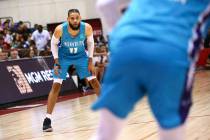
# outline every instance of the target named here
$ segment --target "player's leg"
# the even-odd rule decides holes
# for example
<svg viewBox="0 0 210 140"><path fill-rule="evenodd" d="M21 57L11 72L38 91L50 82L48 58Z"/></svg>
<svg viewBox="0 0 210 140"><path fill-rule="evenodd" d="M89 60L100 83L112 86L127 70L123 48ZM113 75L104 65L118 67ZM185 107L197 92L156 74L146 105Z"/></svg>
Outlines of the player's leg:
<svg viewBox="0 0 210 140"><path fill-rule="evenodd" d="M170 130L159 128L159 130L160 140L184 140L185 135L184 131L185 133L185 125L182 125L173 129L168 129Z"/></svg>
<svg viewBox="0 0 210 140"><path fill-rule="evenodd" d="M47 108L47 112L46 117L44 120L43 125L43 131L45 132L49 132L53 131L51 124L51 116L54 108L57 101L62 83L63 79L66 79L66 76L69 65L64 65L66 64L61 63L61 69L59 71L59 75L55 75L55 72L53 75L54 79L52 87L48 96Z"/></svg>
<svg viewBox="0 0 210 140"><path fill-rule="evenodd" d="M165 66L161 68L161 67L156 69L156 71L161 72L161 74L154 76L155 72L154 73L150 75L154 78L151 80L148 97L152 110L159 124L160 128L160 140L184 140L185 138L185 129L184 124L188 115L190 107L192 103L191 101L191 97L192 79L190 81L189 78L193 76L192 75L190 76L187 68L178 66L176 68L175 64L174 66Z"/></svg>
<svg viewBox="0 0 210 140"><path fill-rule="evenodd" d="M100 120L99 127L96 133L95 140L116 140L122 128L123 123L125 119L128 115L133 109L137 101L139 101L144 95L144 91L141 84L142 84L140 80L138 80L139 69L133 68L136 67L136 63L132 63L134 62L133 56L133 52L131 57L121 57L128 55L127 51L123 50L118 50L117 54L113 53L111 59L110 57L110 62L104 77L101 92L101 94L96 102L92 107L93 110L104 109L106 110L100 111ZM123 41L124 45L131 43L132 42L124 42ZM116 46L123 46L123 44L119 44L121 45Z"/></svg>
<svg viewBox="0 0 210 140"><path fill-rule="evenodd" d="M75 63L76 70L81 80L86 80L91 86L96 94L99 95L100 89L100 84L96 77L97 76L91 76L90 72L88 70L88 60L87 58L83 58L79 60Z"/></svg>
<svg viewBox="0 0 210 140"><path fill-rule="evenodd" d="M45 132L49 132L53 131L51 124L51 115L53 111L55 105L60 91L61 85L63 80L61 79L54 79L54 81L52 87L48 96L47 108L47 112L46 117L44 120L43 125L43 131Z"/></svg>
<svg viewBox="0 0 210 140"><path fill-rule="evenodd" d="M107 109L103 109L100 111L100 115L99 126L97 130L96 135L92 138L90 139L93 140L116 140L123 127L124 121L124 120L117 117L108 110Z"/></svg>
<svg viewBox="0 0 210 140"><path fill-rule="evenodd" d="M63 79L54 79L53 84L48 97L47 110L47 114L52 114L52 112L56 103L57 99L57 98L59 94Z"/></svg>
<svg viewBox="0 0 210 140"><path fill-rule="evenodd" d="M80 79L78 75L78 87L81 92L85 93L89 87L88 82L84 79ZM76 69L74 65L71 65L68 70L69 75L73 76L71 75L76 74Z"/></svg>

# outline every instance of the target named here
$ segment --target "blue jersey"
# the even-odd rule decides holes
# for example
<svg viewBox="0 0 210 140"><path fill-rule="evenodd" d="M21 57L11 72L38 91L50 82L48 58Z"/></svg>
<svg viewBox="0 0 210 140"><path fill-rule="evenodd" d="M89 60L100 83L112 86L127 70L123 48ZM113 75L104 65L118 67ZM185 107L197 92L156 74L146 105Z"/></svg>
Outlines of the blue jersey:
<svg viewBox="0 0 210 140"><path fill-rule="evenodd" d="M194 65L188 65L193 63L197 55L199 49L198 45L200 41L202 24L207 18L210 13L210 6L208 6L210 0L132 0L125 14L117 24L110 36L110 47L111 51L109 65L106 70L101 91L101 95L97 101L93 106L94 110L105 108L109 110L113 114L119 118L125 118L134 108L137 102L145 96L143 95L147 95L150 106L153 113L161 128L166 129L176 128L177 127L183 125L189 112L190 107L192 103L191 99L191 95L193 80Z"/></svg>
<svg viewBox="0 0 210 140"><path fill-rule="evenodd" d="M193 52L193 49L189 50L188 46L194 42L190 43L190 40L195 40L200 36L199 29L201 28L201 24L204 20L208 14L206 13L208 6L210 0L133 0L129 6L126 13L113 30L114 34L109 37L116 39L122 39L131 37L134 38L142 39L146 42L154 43L156 45L160 44L160 46L163 44L173 47L177 47L179 49L184 52L189 51ZM117 49L117 47L113 49Z"/></svg>
<svg viewBox="0 0 210 140"><path fill-rule="evenodd" d="M59 58L62 59L72 59L87 58L87 55L85 49L85 41L86 37L85 30L85 23L83 22L80 23L80 30L77 36L75 37L74 37L69 33L68 28L69 24L70 23L66 22L62 24L63 28L62 29L62 33L60 45L59 50Z"/></svg>

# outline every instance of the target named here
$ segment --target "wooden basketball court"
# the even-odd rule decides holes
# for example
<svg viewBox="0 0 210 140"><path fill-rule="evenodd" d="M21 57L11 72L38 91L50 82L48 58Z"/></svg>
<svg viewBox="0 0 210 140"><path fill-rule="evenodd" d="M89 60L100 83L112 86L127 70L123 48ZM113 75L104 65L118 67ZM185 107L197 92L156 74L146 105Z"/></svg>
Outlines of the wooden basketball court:
<svg viewBox="0 0 210 140"><path fill-rule="evenodd" d="M46 106L43 106L34 108L5 115L0 115L0 140L88 140L95 131L97 126L98 120L98 113L93 113L90 109L91 104L98 98L94 95L87 96L61 102L57 103L53 116L52 123L54 130L55 131L47 133L42 131L42 122L45 116ZM191 110L187 125L187 140L210 140L210 71L197 71L196 76L194 89L193 96L194 104ZM119 140L158 140L157 126L147 104L146 98L144 98L136 107L135 111L130 115L128 120L120 137Z"/></svg>

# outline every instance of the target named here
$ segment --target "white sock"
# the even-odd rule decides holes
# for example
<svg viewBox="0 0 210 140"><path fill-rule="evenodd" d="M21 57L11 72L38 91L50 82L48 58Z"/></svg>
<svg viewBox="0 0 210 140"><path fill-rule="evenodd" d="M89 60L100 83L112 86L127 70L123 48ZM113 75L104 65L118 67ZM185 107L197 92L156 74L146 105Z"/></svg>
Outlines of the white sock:
<svg viewBox="0 0 210 140"><path fill-rule="evenodd" d="M109 111L105 109L104 109L100 111L100 119L99 126L97 130L96 135L91 139L94 140L116 140L119 135L119 134L122 129L123 123L125 121L115 116Z"/></svg>
<svg viewBox="0 0 210 140"><path fill-rule="evenodd" d="M173 129L167 130L160 128L160 140L184 140L185 138L185 126L183 125L178 127L177 127Z"/></svg>
<svg viewBox="0 0 210 140"><path fill-rule="evenodd" d="M52 115L47 113L46 116L47 118L51 119L52 117Z"/></svg>

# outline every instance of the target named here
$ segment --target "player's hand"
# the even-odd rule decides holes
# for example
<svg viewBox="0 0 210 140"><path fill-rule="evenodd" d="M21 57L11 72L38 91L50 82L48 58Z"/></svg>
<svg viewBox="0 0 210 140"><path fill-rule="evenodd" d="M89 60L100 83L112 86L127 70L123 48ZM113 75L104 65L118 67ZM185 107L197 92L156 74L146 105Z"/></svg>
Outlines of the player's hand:
<svg viewBox="0 0 210 140"><path fill-rule="evenodd" d="M58 64L55 64L54 67L54 72L57 77L59 75L59 71L61 68L62 67Z"/></svg>

